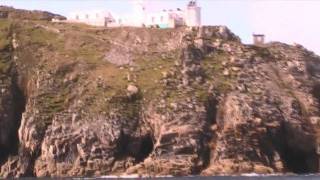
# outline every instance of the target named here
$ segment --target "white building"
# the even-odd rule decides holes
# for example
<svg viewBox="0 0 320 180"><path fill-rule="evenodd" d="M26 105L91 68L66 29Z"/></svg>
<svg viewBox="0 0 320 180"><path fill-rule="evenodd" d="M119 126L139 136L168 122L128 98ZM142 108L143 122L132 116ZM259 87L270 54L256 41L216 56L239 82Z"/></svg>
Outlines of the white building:
<svg viewBox="0 0 320 180"><path fill-rule="evenodd" d="M113 17L111 13L107 11L83 11L81 12L75 12L71 13L68 17L68 21L73 22L83 23L95 26L105 26L107 25L108 19L113 19Z"/></svg>
<svg viewBox="0 0 320 180"><path fill-rule="evenodd" d="M199 26L201 25L201 8L198 6L197 5L196 1L190 1L187 7L187 9L185 13L185 19L187 26L192 26L190 27Z"/></svg>
<svg viewBox="0 0 320 180"><path fill-rule="evenodd" d="M180 26L185 26L194 27L201 26L201 8L197 4L196 0L192 0L188 3L186 8L184 9L177 8L173 10L172 9L155 12L148 12L144 2L141 0L133 2L134 13L132 14L120 16L110 12L106 11L89 11L75 12L70 14L68 18L68 22L76 22L83 23L96 26L117 27L125 26L136 27L149 27L170 28L174 28Z"/></svg>

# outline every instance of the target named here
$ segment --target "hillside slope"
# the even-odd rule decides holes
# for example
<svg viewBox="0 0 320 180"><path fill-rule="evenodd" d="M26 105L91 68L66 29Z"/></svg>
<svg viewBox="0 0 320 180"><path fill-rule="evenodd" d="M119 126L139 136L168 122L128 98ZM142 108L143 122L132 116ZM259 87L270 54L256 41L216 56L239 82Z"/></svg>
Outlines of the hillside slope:
<svg viewBox="0 0 320 180"><path fill-rule="evenodd" d="M157 29L122 28L107 29L91 27L79 24L52 23L41 19L22 19L18 18L0 19L0 164L1 168L0 177L42 176L71 177L136 174L149 176L164 175L204 175L254 173L268 174L273 173L310 173L319 172L319 160L320 80L320 57L298 45L292 46L276 42L260 47L242 44L240 40L225 27L216 26L199 28Z"/></svg>

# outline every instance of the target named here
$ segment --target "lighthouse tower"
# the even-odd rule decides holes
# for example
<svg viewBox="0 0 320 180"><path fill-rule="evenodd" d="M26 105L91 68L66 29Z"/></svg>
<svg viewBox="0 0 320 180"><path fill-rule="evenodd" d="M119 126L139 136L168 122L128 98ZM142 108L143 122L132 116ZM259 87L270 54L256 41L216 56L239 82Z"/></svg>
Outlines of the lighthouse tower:
<svg viewBox="0 0 320 180"><path fill-rule="evenodd" d="M186 11L186 25L190 27L197 27L201 26L201 7L198 6L196 0L191 0L188 4Z"/></svg>
<svg viewBox="0 0 320 180"><path fill-rule="evenodd" d="M135 0L134 2L133 0L134 16L134 26L141 27L142 27L145 22L146 18L146 8L144 0Z"/></svg>

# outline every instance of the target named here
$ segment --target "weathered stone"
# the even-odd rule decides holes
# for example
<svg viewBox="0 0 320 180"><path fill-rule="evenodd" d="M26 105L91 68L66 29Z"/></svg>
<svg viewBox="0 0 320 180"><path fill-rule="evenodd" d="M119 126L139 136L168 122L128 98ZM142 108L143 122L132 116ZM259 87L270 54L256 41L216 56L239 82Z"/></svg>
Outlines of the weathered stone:
<svg viewBox="0 0 320 180"><path fill-rule="evenodd" d="M230 74L228 69L225 69L223 72L224 77L225 76L229 76Z"/></svg>
<svg viewBox="0 0 320 180"><path fill-rule="evenodd" d="M233 67L231 68L233 72L234 70L236 72L240 71L240 68L236 67Z"/></svg>
<svg viewBox="0 0 320 180"><path fill-rule="evenodd" d="M135 86L130 84L129 86L128 84L127 90L131 96L132 95L137 94L139 91L138 87Z"/></svg>
<svg viewBox="0 0 320 180"><path fill-rule="evenodd" d="M166 72L162 72L162 77L164 78L168 78L168 73Z"/></svg>

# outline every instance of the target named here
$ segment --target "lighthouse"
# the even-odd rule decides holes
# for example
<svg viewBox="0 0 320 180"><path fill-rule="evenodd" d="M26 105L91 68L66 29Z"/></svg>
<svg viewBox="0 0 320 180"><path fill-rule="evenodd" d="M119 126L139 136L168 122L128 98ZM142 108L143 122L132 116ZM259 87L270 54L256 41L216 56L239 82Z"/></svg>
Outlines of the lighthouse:
<svg viewBox="0 0 320 180"><path fill-rule="evenodd" d="M133 20L134 18L134 26L138 27L142 27L144 25L146 17L146 8L144 0L137 0L133 1L134 16Z"/></svg>
<svg viewBox="0 0 320 180"><path fill-rule="evenodd" d="M188 3L186 11L186 25L190 27L197 27L201 26L201 7L198 6L196 0L192 0Z"/></svg>

